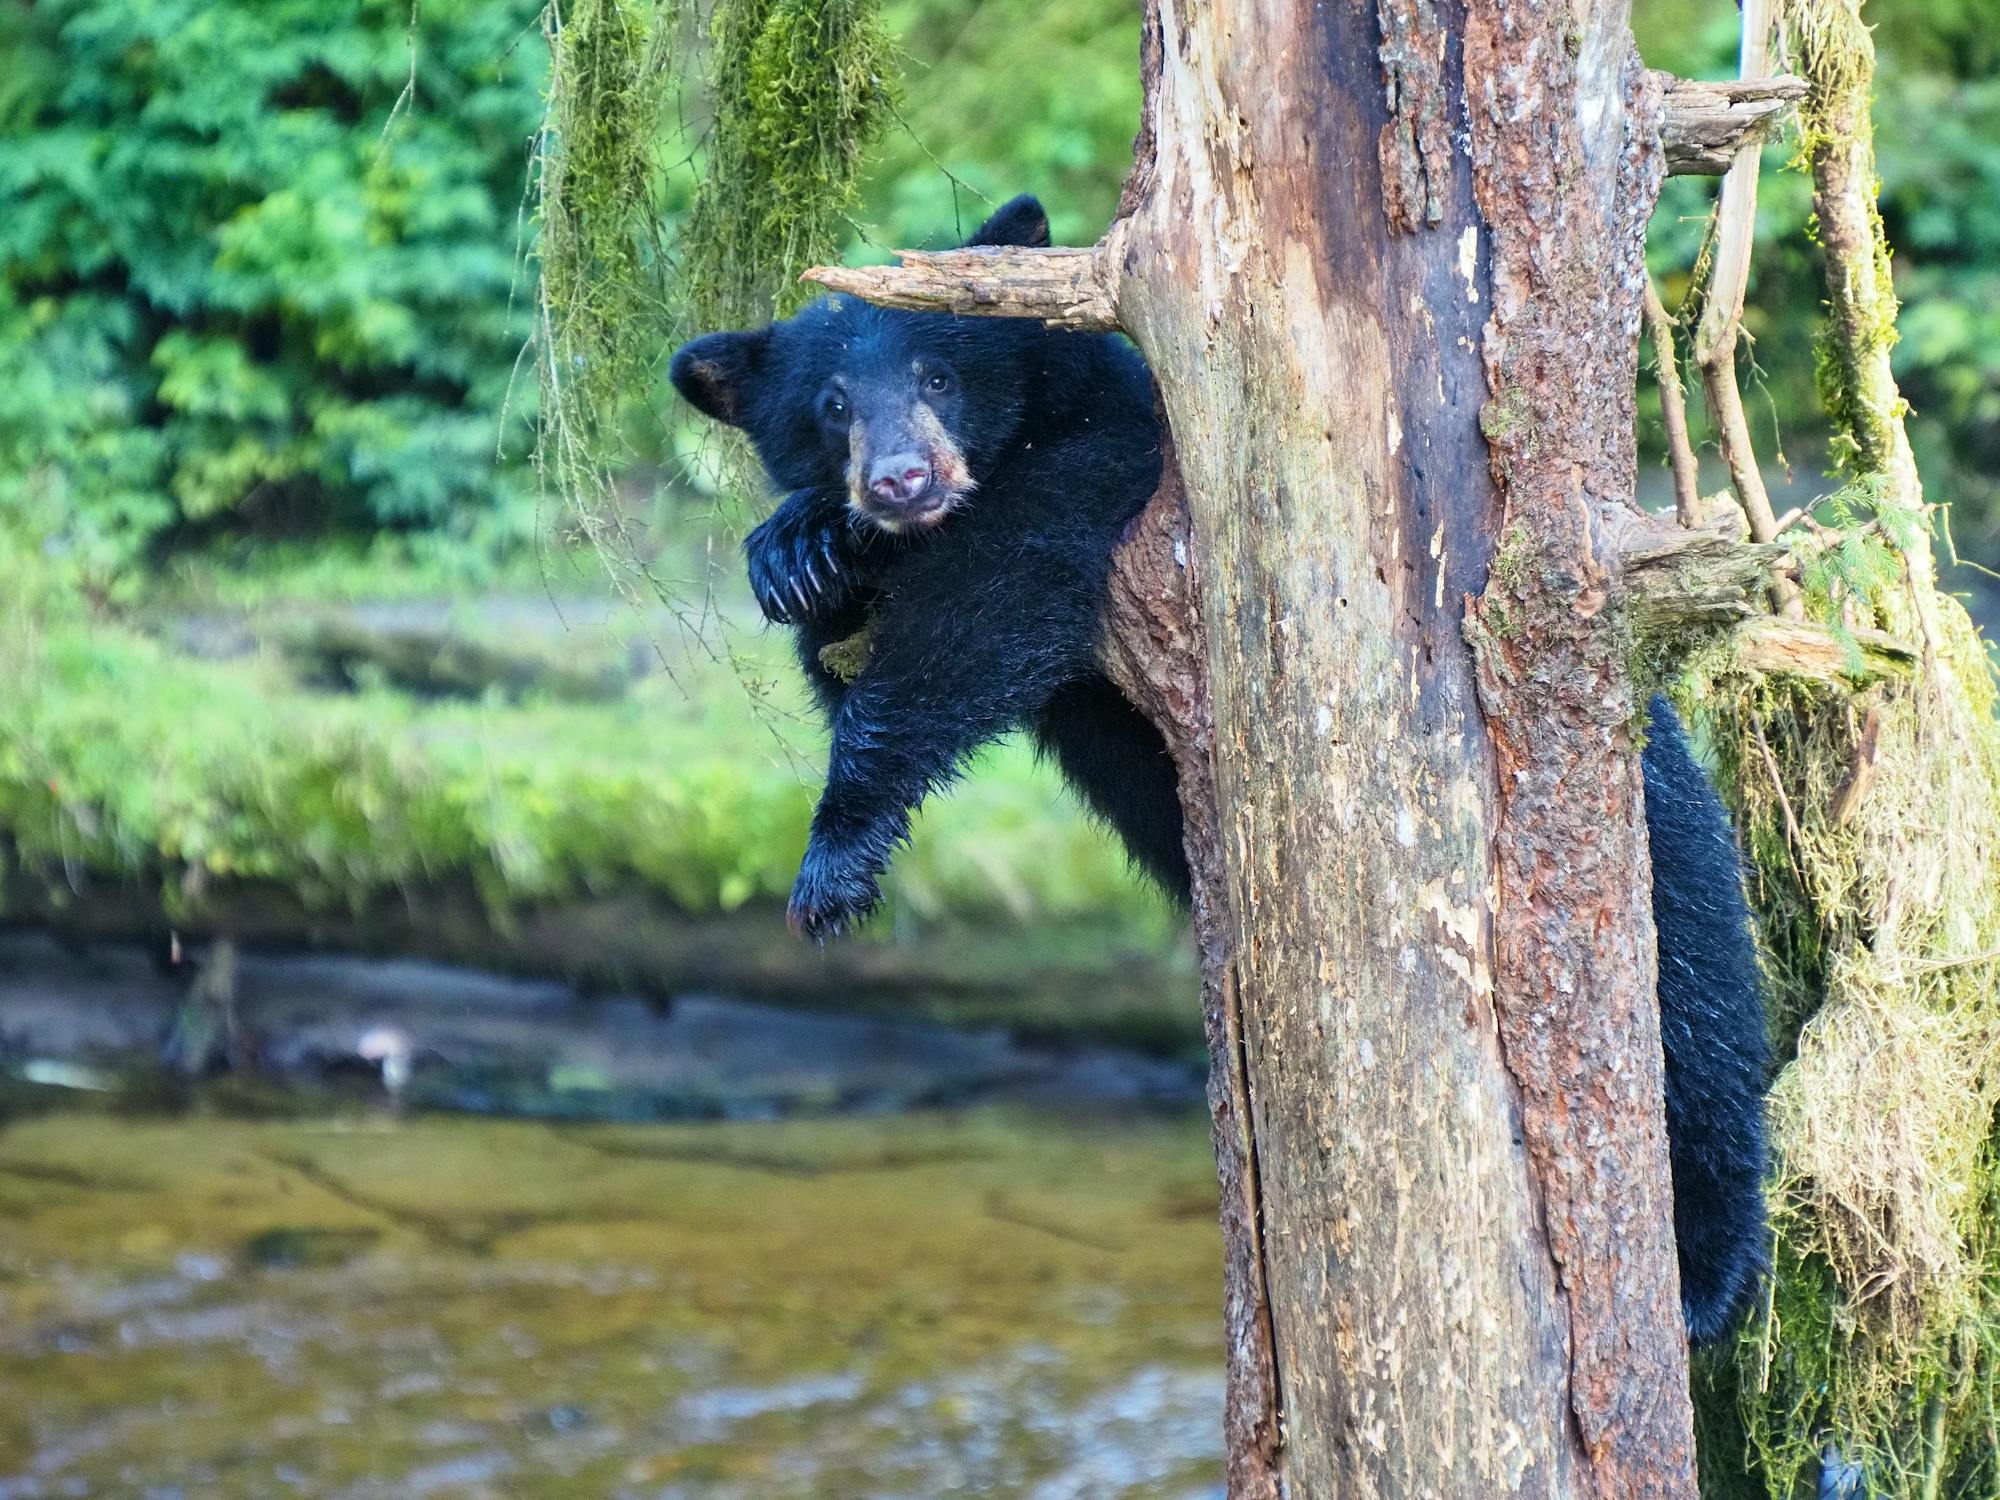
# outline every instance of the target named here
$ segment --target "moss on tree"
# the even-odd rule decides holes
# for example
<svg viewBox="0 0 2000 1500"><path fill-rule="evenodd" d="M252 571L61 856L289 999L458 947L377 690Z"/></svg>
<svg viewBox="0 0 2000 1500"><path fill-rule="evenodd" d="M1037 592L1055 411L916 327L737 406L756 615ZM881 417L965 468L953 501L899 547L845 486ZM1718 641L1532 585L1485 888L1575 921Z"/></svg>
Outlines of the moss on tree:
<svg viewBox="0 0 2000 1500"><path fill-rule="evenodd" d="M2000 1491L2000 1140L2000 732L1987 653L1962 608L1936 589L1926 510L1903 426L1904 404L1887 365L1897 314L1875 190L1869 109L1873 54L1857 0L1792 0L1784 22L1812 91L1802 111L1800 165L1813 174L1817 237L1826 256L1829 305L1816 368L1844 488L1829 500L1800 560L1808 610L1838 630L1880 626L1922 645L1916 671L1849 690L1782 677L1757 677L1714 655L1696 661L1679 688L1684 704L1699 715L1738 813L1762 927L1774 1026L1785 1060L1773 1091L1775 1271L1764 1316L1700 1372L1704 1494L1791 1500L1832 1455L1859 1467L1877 1500L1986 1500Z"/></svg>

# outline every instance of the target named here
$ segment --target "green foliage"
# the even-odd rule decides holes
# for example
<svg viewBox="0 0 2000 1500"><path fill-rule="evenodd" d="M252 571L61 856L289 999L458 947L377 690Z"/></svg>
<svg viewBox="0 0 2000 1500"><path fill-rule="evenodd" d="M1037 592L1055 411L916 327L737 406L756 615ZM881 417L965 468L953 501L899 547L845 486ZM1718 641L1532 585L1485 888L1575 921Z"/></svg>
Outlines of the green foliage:
<svg viewBox="0 0 2000 1500"><path fill-rule="evenodd" d="M1877 306L1819 316L1823 250L1811 243L1802 173L1766 174L1750 321L1776 410L1795 432L1827 431L1823 464L1844 479L1794 537L1809 612L1844 636L1857 670L1863 663L1851 626L1888 624L1927 649L1918 673L1852 693L1735 671L1724 652L1694 662L1680 693L1704 720L1749 853L1775 1033L1785 1058L1772 1089L1774 1271L1764 1318L1704 1361L1696 1387L1704 1496L1785 1499L1813 1492L1828 1452L1864 1475L1866 1492L1889 1500L1987 1500L2000 1491L2000 1249L1993 1216L2000 1180L1993 1058L2000 1033L2000 982L1992 962L2000 921L1994 842L2000 743L1984 649L1956 602L1930 593L1928 522L1895 459L1904 402L1881 374L1886 352L1913 393L1935 380L1962 397L1943 422L1917 433L1934 499L1958 503L1991 541L1989 502L1962 464L1978 448L1979 394L1993 385L1976 354L1995 257L1987 179L1997 165L1979 80L1990 74L2000 7L1988 0L1896 9L1852 0L1791 0L1792 67L1814 81L1792 154L1808 167L1817 153L1867 151L1870 42L1882 66L1874 116L1884 201L1870 244L1849 246L1837 278L1878 278ZM1695 216L1666 219L1662 260L1683 269L1694 261ZM1704 45L1733 36L1735 16L1714 12ZM1897 297L1925 344L1898 343ZM1699 184L1681 189L1677 204L1706 201Z"/></svg>
<svg viewBox="0 0 2000 1500"><path fill-rule="evenodd" d="M1960 543L1989 565L2000 565L2000 147L2000 83L1994 79L1994 41L2000 37L2000 2L1967 2L1946 11L1983 11L1976 26L1938 26L1932 42L1947 41L1954 56L1935 72L1898 47L1919 47L1909 25L1889 23L1877 39L1881 87L1876 111L1878 164L1883 180L1882 214L1896 255L1893 268L1903 306L1895 372L1915 413L1910 435L1932 497L1951 502Z"/></svg>
<svg viewBox="0 0 2000 1500"><path fill-rule="evenodd" d="M1866 9L1877 52L1876 150L1895 289L1903 304L1894 370L1913 411L1909 428L1930 499L1953 505L1952 530L1965 556L2000 567L2000 148L2000 0L1943 0L1939 4L1897 5L1875 0ZM1818 252L1804 233L1810 214L1809 184L1800 174L1779 170L1796 146L1787 138L1768 149L1761 181L1757 243L1745 323L1754 341L1755 391L1747 393L1760 450L1769 461L1795 445L1816 461L1821 440L1814 340L1824 297ZM1643 0L1632 19L1648 64L1701 78L1732 75L1738 23L1735 9L1694 0ZM1685 291L1715 189L1709 180L1685 177L1667 183L1649 241L1650 257L1670 304ZM1641 440L1650 457L1664 457L1656 421L1642 423ZM1654 410L1650 382L1642 382L1642 403Z"/></svg>
<svg viewBox="0 0 2000 1500"><path fill-rule="evenodd" d="M1817 525L1810 533L1797 534L1791 542L1800 559L1800 580L1810 618L1826 622L1847 647L1850 670L1859 678L1867 668L1851 626L1857 623L1873 624L1901 574L1903 555L1927 549L1926 519L1919 510L1895 497L1884 473L1861 474L1819 502L1815 509Z"/></svg>
<svg viewBox="0 0 2000 1500"><path fill-rule="evenodd" d="M0 97L0 501L42 496L61 507L63 537L102 567L115 567L165 539L239 527L476 527L509 492L510 478L494 457L524 320L511 316L525 150L538 110L541 63L523 0L50 0L0 18L9 76Z"/></svg>
<svg viewBox="0 0 2000 1500"><path fill-rule="evenodd" d="M1031 0L891 0L884 20L907 56L902 125L888 136L863 191L875 241L893 247L957 244L978 223L988 205L1029 190L1043 196L1058 243L1088 244L1101 234L1115 208L1140 120L1139 6L1129 0L1078 0L1055 6Z"/></svg>

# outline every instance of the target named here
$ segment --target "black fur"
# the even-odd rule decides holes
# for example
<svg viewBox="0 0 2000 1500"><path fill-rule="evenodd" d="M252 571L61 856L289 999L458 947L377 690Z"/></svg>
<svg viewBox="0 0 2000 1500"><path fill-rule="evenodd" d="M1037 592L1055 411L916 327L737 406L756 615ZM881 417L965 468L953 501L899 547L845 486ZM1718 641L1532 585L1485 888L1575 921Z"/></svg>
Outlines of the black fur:
<svg viewBox="0 0 2000 1500"><path fill-rule="evenodd" d="M1683 1304L1691 1339L1705 1343L1731 1329L1747 1311L1766 1267L1764 1098L1769 1056L1756 959L1736 846L1724 808L1686 743L1683 727L1665 698L1655 697L1642 761L1651 861L1668 1138L1671 1152Z"/></svg>
<svg viewBox="0 0 2000 1500"><path fill-rule="evenodd" d="M1025 726L1151 877L1184 902L1189 886L1174 768L1158 734L1095 668L1099 613L1113 546L1156 486L1161 449L1149 374L1130 347L1114 337L1050 332L1032 324L879 310L847 299L823 299L791 321L751 333L709 335L681 349L671 367L676 386L700 409L746 428L776 485L794 491L745 543L753 587L766 616L793 627L801 662L833 727L828 779L790 905L795 927L820 940L863 918L879 899L877 879L922 797L953 778L967 754L1008 730ZM1742 1315L1763 1269L1763 1021L1737 855L1723 812L1664 700L1657 700L1643 764L1652 847L1667 1104L1685 1313L1692 1338L1714 1339ZM879 456L868 441L849 442L853 423L905 445L920 400L944 428L929 468L941 474L962 458L971 486L926 485L920 506L877 504L865 487ZM1025 196L1004 206L970 243L1047 243L1046 216ZM822 665L819 651L875 622L868 664L849 686ZM937 394L911 383L910 372L950 366L949 389Z"/></svg>
<svg viewBox="0 0 2000 1500"><path fill-rule="evenodd" d="M706 335L679 350L670 369L675 385L698 408L746 429L775 484L795 491L745 543L754 589L767 616L794 625L799 657L833 729L828 778L790 906L795 927L821 939L863 918L878 900L877 878L922 797L953 778L968 754L1013 728L1027 727L1096 811L1122 831L1144 869L1183 899L1189 888L1172 764L1158 735L1095 670L1098 619L1112 547L1158 483L1161 445L1149 372L1120 338L1051 332L1031 323L886 311L846 298L826 298L767 330ZM930 406L974 483L947 522L888 537L856 517L848 423L870 410L869 429L890 424L918 395ZM1032 197L1003 205L972 243L1047 243L1046 219ZM875 625L867 667L848 685L820 664L820 648L850 636L872 617ZM950 390L937 394L905 386L909 369L949 370ZM849 421L827 419L830 394L837 391Z"/></svg>

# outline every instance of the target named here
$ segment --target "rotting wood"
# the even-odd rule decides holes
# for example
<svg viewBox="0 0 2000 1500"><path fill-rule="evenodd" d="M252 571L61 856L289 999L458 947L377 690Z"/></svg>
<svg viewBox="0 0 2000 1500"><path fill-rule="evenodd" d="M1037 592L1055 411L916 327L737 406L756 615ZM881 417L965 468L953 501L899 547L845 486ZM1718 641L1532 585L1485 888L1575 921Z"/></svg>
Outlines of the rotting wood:
<svg viewBox="0 0 2000 1500"><path fill-rule="evenodd" d="M1747 145L1761 143L1807 92L1806 80L1788 75L1711 82L1690 80L1662 72L1654 75L1661 85L1665 114L1662 137L1668 175L1721 175L1728 170L1738 151Z"/></svg>
<svg viewBox="0 0 2000 1500"><path fill-rule="evenodd" d="M1918 652L1911 644L1878 630L1862 629L1849 632L1847 640L1826 627L1806 621L1764 616L1746 622L1734 632L1733 643L1738 665L1760 674L1787 674L1825 682L1853 682L1871 677L1908 676Z"/></svg>

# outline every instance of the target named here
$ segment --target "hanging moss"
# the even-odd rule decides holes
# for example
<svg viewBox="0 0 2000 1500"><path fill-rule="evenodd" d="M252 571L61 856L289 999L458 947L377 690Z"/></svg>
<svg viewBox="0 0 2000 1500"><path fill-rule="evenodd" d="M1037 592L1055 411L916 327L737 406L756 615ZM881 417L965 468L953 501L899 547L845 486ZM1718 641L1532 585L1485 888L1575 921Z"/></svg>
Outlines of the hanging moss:
<svg viewBox="0 0 2000 1500"><path fill-rule="evenodd" d="M656 395L659 360L692 329L749 325L797 305L802 270L836 258L863 157L893 112L892 48L878 18L878 0L714 0L704 27L697 0L552 0L543 17L553 62L536 179L538 295L535 342L540 383L538 468L566 515L591 540L619 589L636 602L644 589L679 610L675 589L652 578L626 522L616 483L629 464L622 433L635 405ZM695 201L670 238L661 223L662 143L685 144L687 118L712 115L694 146ZM752 489L746 453L726 445L717 451L724 491ZM703 640L713 623L689 611L682 624ZM745 679L760 696L770 684Z"/></svg>
<svg viewBox="0 0 2000 1500"><path fill-rule="evenodd" d="M678 76L675 62L688 18L683 0L555 0L542 16L552 60L545 120L536 151L538 302L534 340L540 380L538 468L605 555L629 556L631 548L603 545L615 522L613 481L620 464L619 417L627 402L644 392L669 324L652 188L657 175L655 153Z"/></svg>
<svg viewBox="0 0 2000 1500"><path fill-rule="evenodd" d="M797 279L805 268L837 259L845 216L853 208L863 154L888 125L894 110L893 50L873 0L717 0L712 21L714 119L704 171L684 240L679 286L693 321L701 327L743 326L791 311L809 295Z"/></svg>
<svg viewBox="0 0 2000 1500"><path fill-rule="evenodd" d="M1800 140L1796 166L1814 176L1818 189L1809 231L1830 255L1846 257L1844 280L1830 286L1829 316L1816 341L1815 379L1821 403L1830 420L1832 455L1838 471L1849 477L1892 469L1907 408L1889 373L1888 357L1898 338L1896 320L1899 307L1891 275L1889 245L1880 220L1870 104L1875 61L1872 37L1861 15L1861 0L1790 0L1783 20L1811 89L1799 108ZM1843 205L1829 202L1829 194L1854 200Z"/></svg>
<svg viewBox="0 0 2000 1500"><path fill-rule="evenodd" d="M1944 659L1932 674L1859 692L1743 673L1721 653L1699 663L1680 686L1683 703L1700 718L1738 811L1765 948L1773 1022L1784 1061L1773 1092L1775 1271L1767 1313L1730 1352L1711 1359L1696 1392L1702 1411L1705 1495L1790 1497L1817 1470L1828 1442L1865 1469L1877 1500L1989 1500L2000 1491L1993 1421L2000 1398L2000 1253L1992 1219L2000 1194L1994 1139L1994 1058L2000 1031L2000 818L2000 740L1979 640L1959 615ZM1877 725L1873 779L1859 800L1846 799L1869 718Z"/></svg>

